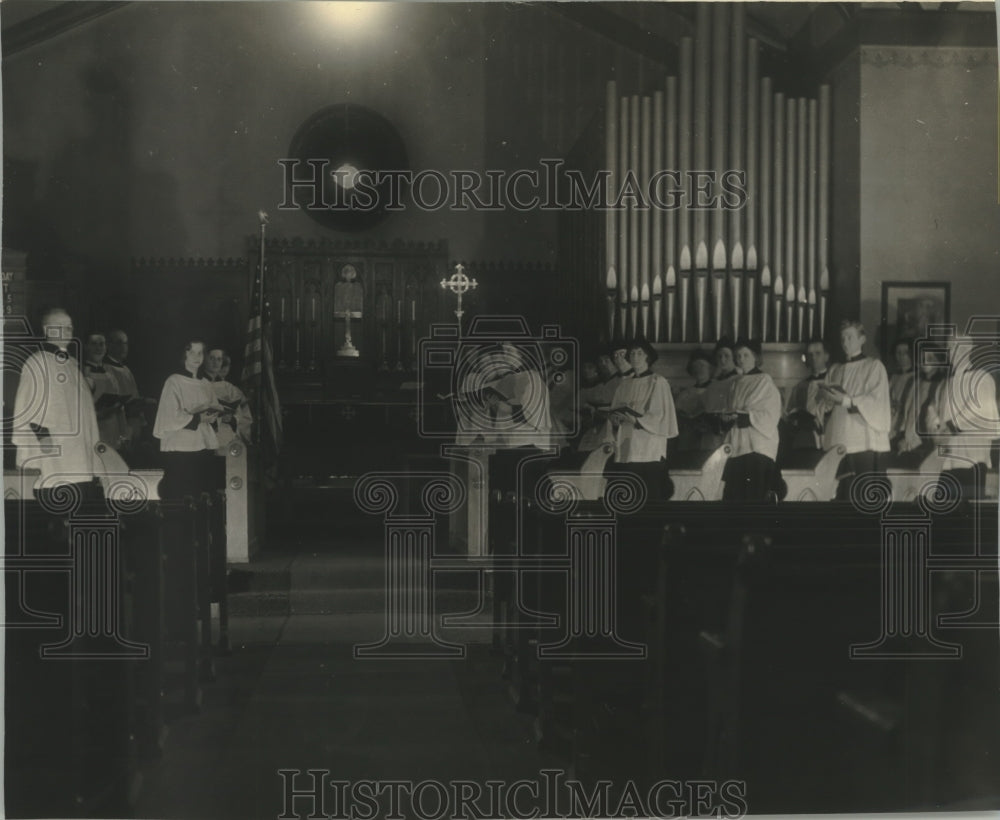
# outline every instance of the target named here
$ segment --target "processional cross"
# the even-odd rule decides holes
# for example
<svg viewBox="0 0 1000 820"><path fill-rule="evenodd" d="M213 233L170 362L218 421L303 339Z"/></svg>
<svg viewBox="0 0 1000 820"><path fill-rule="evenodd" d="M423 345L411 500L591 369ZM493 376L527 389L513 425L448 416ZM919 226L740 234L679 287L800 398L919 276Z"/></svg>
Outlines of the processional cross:
<svg viewBox="0 0 1000 820"><path fill-rule="evenodd" d="M468 291L477 287L478 283L475 279L471 279L465 274L463 265L459 262L456 266L456 271L450 278L441 280L441 287L451 291L457 295L457 307L455 314L460 325L463 313L462 304L463 295Z"/></svg>

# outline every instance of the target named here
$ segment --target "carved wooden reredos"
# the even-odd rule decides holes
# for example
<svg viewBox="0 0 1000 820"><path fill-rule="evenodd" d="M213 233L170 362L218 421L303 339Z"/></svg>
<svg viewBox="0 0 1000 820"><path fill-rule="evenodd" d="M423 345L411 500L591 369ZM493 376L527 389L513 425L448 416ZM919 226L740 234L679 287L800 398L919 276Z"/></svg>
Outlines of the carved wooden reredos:
<svg viewBox="0 0 1000 820"><path fill-rule="evenodd" d="M415 357L414 341L427 334L432 323L449 321L449 301L439 282L449 274L448 244L445 240L431 242L277 239L265 241L266 291L270 307L275 361L280 371L291 373L325 373L335 365L346 361L336 353L343 347L346 322L344 316L335 312L335 290L350 265L362 290L360 317L352 317L349 328L359 361L378 366L412 368Z"/></svg>

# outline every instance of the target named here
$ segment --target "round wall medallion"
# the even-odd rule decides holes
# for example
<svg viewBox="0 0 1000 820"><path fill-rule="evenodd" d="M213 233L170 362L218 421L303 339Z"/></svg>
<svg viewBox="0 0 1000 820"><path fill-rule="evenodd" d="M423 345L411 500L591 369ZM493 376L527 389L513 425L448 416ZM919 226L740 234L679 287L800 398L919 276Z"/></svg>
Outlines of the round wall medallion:
<svg viewBox="0 0 1000 820"><path fill-rule="evenodd" d="M291 200L315 221L327 228L344 231L361 231L377 225L389 215L388 204L395 202L397 208L402 202L403 179L391 172L409 170L409 164L403 140L393 125L384 117L371 109L351 103L341 103L320 110L306 120L293 137L288 156L298 161L293 169L286 171L285 201ZM321 175L322 184L319 189L298 185L292 190L291 180L311 179Z"/></svg>

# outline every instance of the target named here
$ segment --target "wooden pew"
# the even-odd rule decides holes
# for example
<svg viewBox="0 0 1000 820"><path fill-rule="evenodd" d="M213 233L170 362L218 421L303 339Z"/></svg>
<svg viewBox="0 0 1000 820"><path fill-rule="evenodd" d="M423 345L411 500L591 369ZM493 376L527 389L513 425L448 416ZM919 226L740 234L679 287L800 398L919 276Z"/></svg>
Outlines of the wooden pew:
<svg viewBox="0 0 1000 820"><path fill-rule="evenodd" d="M838 484L836 476L841 461L846 454L846 449L841 445L822 453L813 453L806 451L810 457L814 457L816 463L802 466L787 466L781 468L781 476L788 488L784 501L801 502L816 501L825 502L835 499Z"/></svg>
<svg viewBox="0 0 1000 820"><path fill-rule="evenodd" d="M577 471L567 471L556 469L549 473L549 479L554 482L552 489L558 499L568 500L572 498L580 500L596 500L602 498L607 481L604 473L606 465L614 453L614 445L605 443L591 452Z"/></svg>
<svg viewBox="0 0 1000 820"><path fill-rule="evenodd" d="M597 658L541 658L537 696L541 736L562 742L578 776L587 783L625 773L638 780L736 777L747 782L752 812L899 810L927 808L954 786L954 773L927 775L955 734L942 734L948 721L931 720L933 693L975 687L952 701L961 705L961 732L971 733L992 761L1000 751L992 722L980 727L973 717L991 699L981 669L1000 669L996 647L980 642L973 655L949 665L927 660L852 659L848 650L878 637L883 606L883 533L888 519L837 502L742 506L669 502L617 517L617 632L626 641L645 641L650 651L646 660L617 661ZM971 585L978 576L970 570L946 570L951 553L964 561L970 545L970 514L985 535L983 550L996 552L995 510L981 504L933 518L934 579L962 577ZM559 627L536 629L537 647L557 643L573 616L565 596L573 581L538 572L536 609L561 615ZM526 532L536 549L554 556L566 544L567 515L535 508ZM897 718L885 737L845 712L851 702L874 714L880 703L895 703ZM577 522L608 517L602 504L578 504L571 514ZM905 507L891 510L905 525L917 511ZM995 570L982 588L996 596Z"/></svg>
<svg viewBox="0 0 1000 820"><path fill-rule="evenodd" d="M142 659L142 648L133 643L134 593L124 572L106 572L120 557L122 545L104 538L87 539L86 530L108 524L105 505L82 504L73 512L78 521L45 510L37 501L8 498L5 504L5 809L8 817L130 816L139 781L134 736L136 723L134 674Z"/></svg>
<svg viewBox="0 0 1000 820"><path fill-rule="evenodd" d="M724 486L723 477L725 465L731 453L731 445L724 444L709 454L695 453L681 453L669 460L669 474L674 486L673 501L714 501L721 500ZM695 465L687 464L692 454L700 463Z"/></svg>

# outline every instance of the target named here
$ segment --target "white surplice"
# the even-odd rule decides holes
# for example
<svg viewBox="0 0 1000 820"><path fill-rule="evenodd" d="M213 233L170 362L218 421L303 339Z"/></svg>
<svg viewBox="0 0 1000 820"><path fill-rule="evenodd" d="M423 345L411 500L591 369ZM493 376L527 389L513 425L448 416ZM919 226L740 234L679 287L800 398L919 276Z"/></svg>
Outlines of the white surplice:
<svg viewBox="0 0 1000 820"><path fill-rule="evenodd" d="M196 452L207 449L215 450L219 446L217 436L209 421L202 415L197 426L193 429L187 428L196 414L210 407L220 408L211 383L204 379L195 378L185 373L175 373L168 377L162 390L152 435L160 439L160 449L164 452Z"/></svg>
<svg viewBox="0 0 1000 820"><path fill-rule="evenodd" d="M232 412L236 427L235 431L229 423L220 419L217 424L216 433L220 449L226 447L234 440L240 438L249 442L252 424L252 415L245 395L237 386L225 380L221 379L210 383L219 401L228 403L239 402L238 406Z"/></svg>
<svg viewBox="0 0 1000 820"><path fill-rule="evenodd" d="M936 441L943 446L944 462L941 469L968 469L974 463L990 465L991 440L1000 436L1000 414L997 403L997 384L990 371L969 369L967 359L963 359L938 388L934 397L932 418L936 414L936 431L942 434Z"/></svg>
<svg viewBox="0 0 1000 820"><path fill-rule="evenodd" d="M729 380L733 382L729 406L724 412L748 414L750 426L746 427L733 426L726 434L725 441L732 449L729 457L734 458L752 453L759 453L776 460L779 443L778 426L782 412L782 402L780 394L770 375L760 372L752 372Z"/></svg>
<svg viewBox="0 0 1000 820"><path fill-rule="evenodd" d="M654 462L666 457L668 439L678 436L676 413L668 382L663 377L649 371L642 375L622 380L616 389L611 405L612 411L626 406L640 414L632 423L622 423L614 434L616 453L615 460L621 463Z"/></svg>
<svg viewBox="0 0 1000 820"><path fill-rule="evenodd" d="M16 466L39 469L43 486L51 486L60 475L69 483L84 483L99 474L100 467L95 448L99 440L99 431L91 391L76 360L46 343L41 351L33 353L24 361L15 397L11 439L16 448ZM42 444L54 447L54 453L42 453Z"/></svg>
<svg viewBox="0 0 1000 820"><path fill-rule="evenodd" d="M891 427L891 415L888 378L885 368L880 361L872 358L860 357L852 361L834 364L829 368L827 382L841 386L853 402L856 413L843 405L824 398L820 390L811 398L809 411L821 419L829 413L824 429L823 446L825 451L843 444L848 454L867 451L886 452L890 450L889 435Z"/></svg>

